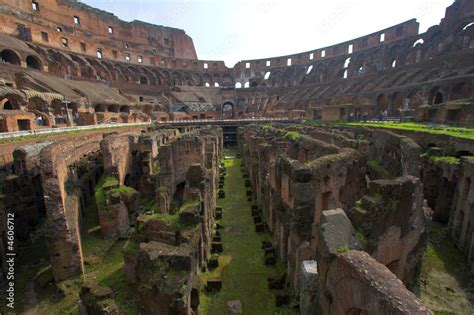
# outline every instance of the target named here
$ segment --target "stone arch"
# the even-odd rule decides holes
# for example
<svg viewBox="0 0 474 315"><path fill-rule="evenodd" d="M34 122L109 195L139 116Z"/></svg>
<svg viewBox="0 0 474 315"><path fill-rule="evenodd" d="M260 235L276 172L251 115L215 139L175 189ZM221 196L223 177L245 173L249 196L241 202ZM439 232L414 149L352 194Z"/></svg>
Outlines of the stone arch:
<svg viewBox="0 0 474 315"><path fill-rule="evenodd" d="M382 94L377 97L377 111L378 113L382 111L388 110L389 108L389 98L384 94Z"/></svg>
<svg viewBox="0 0 474 315"><path fill-rule="evenodd" d="M94 110L95 108L95 112L105 112L107 111L107 107L105 105L101 104L97 104L96 106L95 104Z"/></svg>
<svg viewBox="0 0 474 315"><path fill-rule="evenodd" d="M46 101L39 97L32 97L28 99L27 109L31 111L35 110L43 112L48 112L49 110L49 105Z"/></svg>
<svg viewBox="0 0 474 315"><path fill-rule="evenodd" d="M234 108L234 104L231 102L226 102L222 105L222 109L221 114L223 118L228 118L226 119L233 118L234 118L234 113L235 109Z"/></svg>
<svg viewBox="0 0 474 315"><path fill-rule="evenodd" d="M5 49L0 52L0 57L3 62L6 63L14 65L21 66L21 59L19 54L14 51L10 49Z"/></svg>
<svg viewBox="0 0 474 315"><path fill-rule="evenodd" d="M130 113L130 106L126 105L123 105L122 107L121 105L119 111L122 113Z"/></svg>
<svg viewBox="0 0 474 315"><path fill-rule="evenodd" d="M108 112L118 113L119 111L119 107L120 109L119 105L109 105L107 109Z"/></svg>
<svg viewBox="0 0 474 315"><path fill-rule="evenodd" d="M401 93L399 92L397 92L393 94L391 98L391 105L390 114L398 115L403 107L403 97Z"/></svg>
<svg viewBox="0 0 474 315"><path fill-rule="evenodd" d="M437 87L435 87L431 89L428 96L428 101L430 105L439 104L443 103L445 100L445 96L442 91Z"/></svg>
<svg viewBox="0 0 474 315"><path fill-rule="evenodd" d="M234 80L232 76L229 74L227 73L223 75L222 80L222 84L220 84L224 87L232 87L234 84Z"/></svg>
<svg viewBox="0 0 474 315"><path fill-rule="evenodd" d="M148 78L146 76L142 75L139 80L139 84L142 85L148 85L149 83Z"/></svg>
<svg viewBox="0 0 474 315"><path fill-rule="evenodd" d="M30 56L27 56L26 61L27 67L30 68L38 70L43 70L43 64L41 60L37 57L32 55L28 55Z"/></svg>
<svg viewBox="0 0 474 315"><path fill-rule="evenodd" d="M19 102L15 101L16 100L12 97L13 98L7 97L5 97L0 100L1 109L6 110L20 110L21 108Z"/></svg>

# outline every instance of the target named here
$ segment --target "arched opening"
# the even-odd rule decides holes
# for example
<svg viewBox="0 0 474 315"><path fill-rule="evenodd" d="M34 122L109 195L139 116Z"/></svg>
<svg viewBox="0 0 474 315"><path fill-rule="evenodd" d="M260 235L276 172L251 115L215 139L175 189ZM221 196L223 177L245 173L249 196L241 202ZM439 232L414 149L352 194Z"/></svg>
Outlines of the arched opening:
<svg viewBox="0 0 474 315"><path fill-rule="evenodd" d="M5 110L19 110L21 109L19 104L15 99L3 98L4 99L0 99L0 104L2 109Z"/></svg>
<svg viewBox="0 0 474 315"><path fill-rule="evenodd" d="M348 77L348 70L346 70L348 69L344 70L343 77L345 79L349 78Z"/></svg>
<svg viewBox="0 0 474 315"><path fill-rule="evenodd" d="M215 82L214 85L214 87L219 87L220 86L218 82Z"/></svg>
<svg viewBox="0 0 474 315"><path fill-rule="evenodd" d="M464 26L462 30L464 31L473 26L474 26L474 22L470 22L472 23L469 23L465 26Z"/></svg>
<svg viewBox="0 0 474 315"><path fill-rule="evenodd" d="M242 88L242 83L238 82L236 83L235 84L235 88Z"/></svg>
<svg viewBox="0 0 474 315"><path fill-rule="evenodd" d="M412 47L416 47L416 46L424 44L424 40L422 39L418 39L418 40L414 42Z"/></svg>
<svg viewBox="0 0 474 315"><path fill-rule="evenodd" d="M344 69L347 69L348 68L351 61L351 58L350 57L346 59L344 63Z"/></svg>
<svg viewBox="0 0 474 315"><path fill-rule="evenodd" d="M21 64L20 57L13 51L8 49L4 49L0 54L0 59L1 57L2 62L20 66Z"/></svg>
<svg viewBox="0 0 474 315"><path fill-rule="evenodd" d="M120 108L120 112L123 113L129 113L130 111L130 107L128 106L121 106Z"/></svg>
<svg viewBox="0 0 474 315"><path fill-rule="evenodd" d="M271 72L268 71L268 73L267 71L264 77L264 80L268 80L270 78Z"/></svg>
<svg viewBox="0 0 474 315"><path fill-rule="evenodd" d="M251 83L251 87L257 87L258 86L258 82L254 81L252 82Z"/></svg>
<svg viewBox="0 0 474 315"><path fill-rule="evenodd" d="M377 112L379 113L383 111L388 110L389 102L389 100L387 96L383 94L381 96L380 94L377 100Z"/></svg>
<svg viewBox="0 0 474 315"><path fill-rule="evenodd" d="M306 73L306 75L310 74L313 69L313 65L310 65L307 70Z"/></svg>
<svg viewBox="0 0 474 315"><path fill-rule="evenodd" d="M130 187L132 186L132 179L130 174L126 174L125 178L124 179L124 185Z"/></svg>
<svg viewBox="0 0 474 315"><path fill-rule="evenodd" d="M222 106L222 117L225 119L230 119L234 117L234 107L232 103L228 102Z"/></svg>
<svg viewBox="0 0 474 315"><path fill-rule="evenodd" d="M108 112L118 113L119 111L119 106L117 105L111 105L109 106L108 107Z"/></svg>
<svg viewBox="0 0 474 315"><path fill-rule="evenodd" d="M142 76L143 77L140 77L139 83L142 85L148 85L148 79L146 77Z"/></svg>
<svg viewBox="0 0 474 315"><path fill-rule="evenodd" d="M429 99L429 103L432 105L436 104L440 104L443 103L444 99L443 94L436 88L430 92Z"/></svg>
<svg viewBox="0 0 474 315"><path fill-rule="evenodd" d="M176 189L172 199L171 212L173 212L177 211L184 202L184 193L186 182L184 181L176 185Z"/></svg>
<svg viewBox="0 0 474 315"><path fill-rule="evenodd" d="M250 87L250 83L249 82L245 82L244 87L245 88L249 88Z"/></svg>
<svg viewBox="0 0 474 315"><path fill-rule="evenodd" d="M391 114L395 114L395 115L400 113L400 109L402 108L403 104L403 98L401 94L399 93L395 93L392 97L392 103Z"/></svg>
<svg viewBox="0 0 474 315"><path fill-rule="evenodd" d="M12 103L8 100L3 104L3 109L6 110L13 110L14 108Z"/></svg>
<svg viewBox="0 0 474 315"><path fill-rule="evenodd" d="M38 70L43 70L43 66L42 63L37 57L29 55L26 59L27 67L30 68Z"/></svg>
<svg viewBox="0 0 474 315"><path fill-rule="evenodd" d="M106 111L106 107L103 105L99 104L95 106L95 112L104 112Z"/></svg>

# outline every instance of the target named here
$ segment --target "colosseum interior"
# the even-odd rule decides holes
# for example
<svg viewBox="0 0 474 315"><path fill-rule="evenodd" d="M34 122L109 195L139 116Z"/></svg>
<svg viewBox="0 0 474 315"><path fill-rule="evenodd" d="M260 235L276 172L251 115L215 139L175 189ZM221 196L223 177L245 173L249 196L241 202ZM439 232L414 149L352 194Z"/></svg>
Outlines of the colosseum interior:
<svg viewBox="0 0 474 315"><path fill-rule="evenodd" d="M222 60L199 60L192 39L184 30L137 21L129 22L75 0L0 0L0 291L0 314L157 314L161 315L282 314L474 314L474 0L454 0L441 22L421 34L416 18L340 44L285 56L240 61L229 69Z"/></svg>

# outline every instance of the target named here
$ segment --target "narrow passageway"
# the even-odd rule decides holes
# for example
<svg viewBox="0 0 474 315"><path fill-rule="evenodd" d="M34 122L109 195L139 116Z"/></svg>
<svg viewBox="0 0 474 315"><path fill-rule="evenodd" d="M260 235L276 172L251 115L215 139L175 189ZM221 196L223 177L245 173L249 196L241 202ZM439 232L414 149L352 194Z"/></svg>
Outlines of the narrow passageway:
<svg viewBox="0 0 474 315"><path fill-rule="evenodd" d="M271 277L280 276L285 273L285 266L281 265L268 267L264 265L263 252L261 248L262 241L271 239L269 235L255 233L255 227L251 213L251 202L247 201L246 191L243 175L240 169L241 159L235 159L236 152L232 150L226 150L226 157L224 161L227 172L224 188L227 197L218 200L218 206L223 207L223 218L219 222L222 226L221 230L223 250L219 257L219 267L213 271L202 274L201 278L203 283L208 279L220 278L222 282L222 290L217 293L206 293L203 285L201 300L201 314L217 315L232 314L228 306L228 302L239 301L242 306L242 314L262 315L271 314L295 314L288 309L276 308L274 292L269 290L267 278Z"/></svg>

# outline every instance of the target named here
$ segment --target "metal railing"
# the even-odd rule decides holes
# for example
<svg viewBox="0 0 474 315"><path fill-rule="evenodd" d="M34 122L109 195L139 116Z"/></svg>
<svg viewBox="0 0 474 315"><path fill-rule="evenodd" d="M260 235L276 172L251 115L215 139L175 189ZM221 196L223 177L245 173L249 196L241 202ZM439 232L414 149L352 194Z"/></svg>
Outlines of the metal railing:
<svg viewBox="0 0 474 315"><path fill-rule="evenodd" d="M154 123L158 125L178 125L182 124L205 123L216 124L228 122L234 122L238 123L247 122L273 122L294 120L295 119L286 118L257 118L235 119L207 119L185 120L152 121L141 123L113 123L93 125L68 127L54 128L46 128L31 130L12 132L0 133L0 139L6 139L36 135L53 134L71 131L102 129L123 127L146 126L150 125Z"/></svg>

